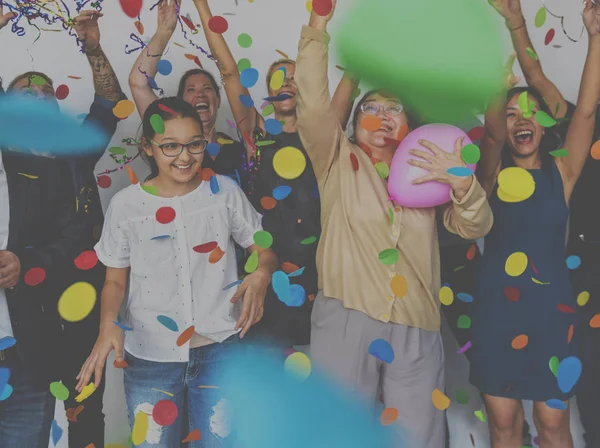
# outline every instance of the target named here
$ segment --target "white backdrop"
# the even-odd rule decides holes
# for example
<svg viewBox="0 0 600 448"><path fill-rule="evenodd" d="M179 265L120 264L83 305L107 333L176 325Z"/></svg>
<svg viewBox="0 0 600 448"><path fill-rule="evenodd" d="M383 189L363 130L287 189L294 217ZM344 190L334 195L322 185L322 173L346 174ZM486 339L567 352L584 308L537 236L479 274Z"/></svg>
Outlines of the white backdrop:
<svg viewBox="0 0 600 448"><path fill-rule="evenodd" d="M272 61L281 57L275 50L279 50L295 58L301 25L307 22L308 14L304 0L215 0L210 3L214 14L223 14L229 23L229 29L225 34L236 59L247 58L263 74ZM91 73L86 59L77 49L74 38L63 32L43 31L40 39L34 43L38 31L25 24L27 35L20 37L12 34L8 28L0 32L0 72L6 84L16 75L28 70L43 71L52 77L56 85L65 84L71 89L69 95L60 106L79 115L87 111L93 99L93 87ZM575 101L587 46L586 35L578 43L571 42L561 29L560 20L549 14L546 23L539 29L532 24L537 11L542 5L541 0L523 0L523 6L533 43L548 76L554 81L569 100ZM126 44L136 45L128 36L132 33L137 33L134 22L121 11L118 0L104 0L104 16L100 22L102 36L101 43L115 70L125 92L129 95L127 80L128 74L138 53L126 54L124 48ZM128 430L123 398L122 373L112 368L112 360L109 360L105 406L107 418L107 443L126 443ZM164 58L173 63L173 72L167 76L157 75L156 81L167 95L175 95L179 76L186 70L197 66L183 54L197 54L205 67L217 74L214 64L188 43L178 28L172 41L183 45L185 49L171 44ZM473 409L450 409L451 430L455 435L452 447L470 446L469 433L473 433L479 447L488 446L485 424L479 422L471 413L482 406L473 403ZM565 31L576 40L581 34L580 4L579 0L549 0L545 3L552 14L564 16ZM466 387L468 369L463 358L448 353L448 387L451 392L457 387ZM125 137L136 137L140 122L137 112L120 124L110 146L124 146L120 141ZM129 184L128 174L123 170L111 174L112 186L101 193L104 208L115 192ZM148 11L152 3L146 0L141 17L145 30L142 40L148 40L156 28L156 13ZM225 120L232 118L224 97L217 126L220 131L235 135ZM341 0L331 31L335 44L335 27L341 22L349 5ZM264 76L251 92L257 104L266 95ZM183 0L182 10L184 15L189 14L195 24L200 22L192 2ZM331 90L335 89L341 74L335 67L336 60L334 53L330 65ZM97 166L97 172L117 168L116 163L106 154ZM248 33L254 41L250 48L242 48L236 43L239 33ZM131 166L141 180L149 172L139 158ZM202 30L197 35L187 34L195 43L208 50ZM544 45L544 37L550 28L556 29L556 36L549 46ZM56 414L60 426L67 429L63 411ZM446 340L447 350L455 352L455 342ZM501 38L506 42L507 56L511 50L507 34ZM133 156L136 152L136 147L128 146L128 155ZM74 11L74 0L64 0L67 5ZM394 30L394 35L402 39L402 30ZM58 446L66 447L66 433ZM576 447L583 447L578 435ZM71 79L67 76L80 76L80 80ZM62 410L62 402L56 408Z"/></svg>

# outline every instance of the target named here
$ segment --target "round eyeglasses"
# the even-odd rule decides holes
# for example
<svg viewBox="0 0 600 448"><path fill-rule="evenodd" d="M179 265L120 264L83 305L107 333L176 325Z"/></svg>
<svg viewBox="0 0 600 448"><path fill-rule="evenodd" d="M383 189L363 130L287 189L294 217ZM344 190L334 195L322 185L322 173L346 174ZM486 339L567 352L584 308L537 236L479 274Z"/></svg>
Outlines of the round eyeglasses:
<svg viewBox="0 0 600 448"><path fill-rule="evenodd" d="M380 105L379 103L373 101L369 101L361 104L361 111L368 115L376 115L381 107L385 113L389 115L399 115L403 110L403 106L400 104L395 102L391 102L384 105Z"/></svg>
<svg viewBox="0 0 600 448"><path fill-rule="evenodd" d="M206 150L207 144L207 140L196 140L186 144L172 142L161 144L159 144L153 140L150 140L152 144L159 147L163 154L168 157L177 157L183 152L184 148L187 148L188 152L193 155L201 154Z"/></svg>

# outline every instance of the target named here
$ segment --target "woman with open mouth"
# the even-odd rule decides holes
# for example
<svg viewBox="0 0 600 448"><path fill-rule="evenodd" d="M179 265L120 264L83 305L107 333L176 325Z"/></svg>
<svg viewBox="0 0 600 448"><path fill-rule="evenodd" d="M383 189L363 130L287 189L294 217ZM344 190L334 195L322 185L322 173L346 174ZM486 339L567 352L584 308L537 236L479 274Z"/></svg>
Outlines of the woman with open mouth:
<svg viewBox="0 0 600 448"><path fill-rule="evenodd" d="M494 226L485 240L484 252L479 269L472 319L471 382L483 393L488 415L493 448L517 448L521 446L523 420L522 400L534 400L534 419L542 448L573 448L570 426L569 400L579 377L576 372L580 366L576 341L584 324L576 312L578 308L570 282L568 269L573 268L566 256L566 240L570 198L585 163L592 142L597 104L600 99L600 29L597 19L600 9L588 0L582 16L589 35L588 52L577 104L562 147L554 135L552 114L540 95L531 88L509 89L489 105L485 122L486 134L482 140L478 176L488 195L494 215Z"/></svg>
<svg viewBox="0 0 600 448"><path fill-rule="evenodd" d="M194 0L212 54L217 61L232 112L246 148L250 174L249 196L256 209L264 213L263 226L273 237L273 248L282 263L282 269L288 273L296 270L302 274L290 278L292 285L301 285L304 297L290 306L277 298L272 288L268 293L265 304L265 314L258 335L262 333L279 345L286 347L309 344L312 300L317 291L316 255L317 241L321 232L318 185L310 162L297 132L296 119L297 87L294 80L295 62L289 58L278 60L265 72L270 104L274 111L274 119L266 120L258 110L246 101L250 98L248 88L244 86L238 67L222 34L211 31L210 22L212 14L207 0ZM295 147L306 161L306 167L298 177L291 179L282 179L274 169L273 160L279 150L287 147ZM332 101L339 120L345 125L352 108L351 96L357 85L349 76L344 76ZM288 195L274 203L273 192L277 187L292 188Z"/></svg>

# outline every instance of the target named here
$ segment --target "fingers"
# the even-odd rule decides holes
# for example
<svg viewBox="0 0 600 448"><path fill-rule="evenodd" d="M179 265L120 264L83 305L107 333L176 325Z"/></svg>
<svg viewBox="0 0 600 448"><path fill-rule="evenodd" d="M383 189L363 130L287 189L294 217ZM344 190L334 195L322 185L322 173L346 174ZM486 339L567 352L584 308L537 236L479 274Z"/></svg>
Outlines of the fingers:
<svg viewBox="0 0 600 448"><path fill-rule="evenodd" d="M250 311L247 319L243 326L243 329L240 335L240 338L243 338L249 330L253 324L256 314L255 309L256 307L253 302L250 307Z"/></svg>
<svg viewBox="0 0 600 448"><path fill-rule="evenodd" d="M430 174L414 180L411 183L417 185L436 180L435 176L434 176Z"/></svg>
<svg viewBox="0 0 600 448"><path fill-rule="evenodd" d="M94 383L96 388L98 388L101 382L102 378L102 374L105 362L103 361L98 360L95 367L94 374Z"/></svg>
<svg viewBox="0 0 600 448"><path fill-rule="evenodd" d="M257 311L256 313L256 317L252 323L252 325L254 325L258 323L262 318L264 314L264 307L260 307Z"/></svg>
<svg viewBox="0 0 600 448"><path fill-rule="evenodd" d="M410 165L425 169L429 171L430 170L432 166L431 163L424 161L423 161L416 159L409 159L408 162Z"/></svg>
<svg viewBox="0 0 600 448"><path fill-rule="evenodd" d="M423 159L430 162L434 159L434 157L431 153L424 151L416 149L413 149L409 151L410 154Z"/></svg>
<svg viewBox="0 0 600 448"><path fill-rule="evenodd" d="M435 155L439 154L442 150L436 145L426 140L418 140L418 143L425 147L426 148L432 151Z"/></svg>
<svg viewBox="0 0 600 448"><path fill-rule="evenodd" d="M238 320L235 327L235 331L236 331L243 327L243 326L248 318L250 311L251 305L250 300L244 300L243 305L242 311Z"/></svg>
<svg viewBox="0 0 600 448"><path fill-rule="evenodd" d="M236 303L243 297L246 290L248 286L247 283L243 282L238 288L235 293L231 299L231 303Z"/></svg>
<svg viewBox="0 0 600 448"><path fill-rule="evenodd" d="M458 152L459 154L462 150L463 147L463 143L465 138L464 136L458 138L455 143L455 147L454 149L456 154Z"/></svg>
<svg viewBox="0 0 600 448"><path fill-rule="evenodd" d="M79 381L75 388L80 393L83 387L89 383L93 369L93 365L95 364L96 355L93 353L88 358L81 371L78 377Z"/></svg>
<svg viewBox="0 0 600 448"><path fill-rule="evenodd" d="M508 59L506 64L505 66L507 70L512 70L514 64L517 56L517 54L516 52L512 52Z"/></svg>

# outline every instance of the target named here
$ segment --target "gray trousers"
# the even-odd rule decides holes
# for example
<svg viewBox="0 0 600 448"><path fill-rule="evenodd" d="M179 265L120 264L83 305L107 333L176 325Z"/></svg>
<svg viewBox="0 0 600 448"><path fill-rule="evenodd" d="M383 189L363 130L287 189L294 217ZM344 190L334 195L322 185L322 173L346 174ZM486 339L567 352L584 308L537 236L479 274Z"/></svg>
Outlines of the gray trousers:
<svg viewBox="0 0 600 448"><path fill-rule="evenodd" d="M337 380L351 392L359 396L375 409L381 391L385 408L395 408L399 414L396 424L399 436L395 448L445 448L445 412L436 409L432 402L432 391L436 388L444 392L444 357L441 333L392 323L384 323L373 319L361 312L345 308L340 300L325 297L321 290L316 298L312 314L311 347L311 359L315 368L320 370ZM369 354L369 344L376 339L383 339L391 345L396 355L390 365Z"/></svg>

